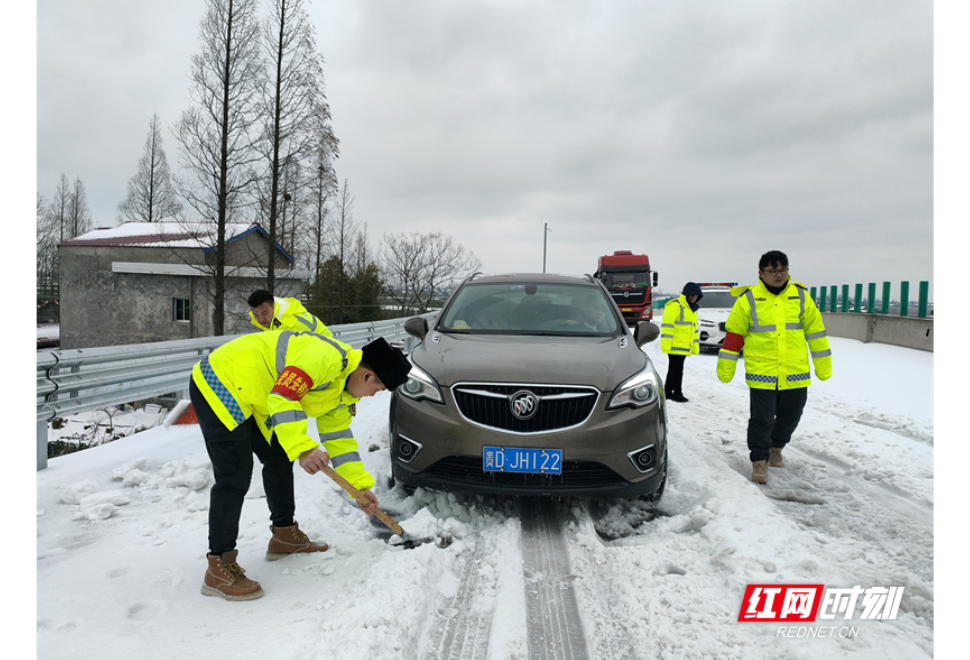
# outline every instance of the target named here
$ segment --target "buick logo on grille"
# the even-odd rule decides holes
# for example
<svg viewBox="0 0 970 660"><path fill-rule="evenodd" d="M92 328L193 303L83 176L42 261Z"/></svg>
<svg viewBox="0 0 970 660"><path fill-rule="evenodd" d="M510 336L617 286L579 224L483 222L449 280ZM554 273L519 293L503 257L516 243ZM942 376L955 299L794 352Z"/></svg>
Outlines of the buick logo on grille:
<svg viewBox="0 0 970 660"><path fill-rule="evenodd" d="M538 398L532 393L524 390L515 393L510 399L510 405L512 414L517 418L523 420L527 420L532 418L536 414L538 406Z"/></svg>

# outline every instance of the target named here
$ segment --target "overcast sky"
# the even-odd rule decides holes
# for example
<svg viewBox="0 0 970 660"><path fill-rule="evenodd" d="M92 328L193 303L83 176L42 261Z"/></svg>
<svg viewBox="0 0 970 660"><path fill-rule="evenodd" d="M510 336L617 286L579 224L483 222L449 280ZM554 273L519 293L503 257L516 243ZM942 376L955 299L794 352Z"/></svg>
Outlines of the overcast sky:
<svg viewBox="0 0 970 660"><path fill-rule="evenodd" d="M598 256L621 248L649 254L663 290L679 292L687 280L755 282L758 256L773 248L789 253L792 277L810 286L891 281L896 298L900 281L933 280L933 4L927 0L755 0L684 2L661 0L314 0L309 5L324 58L328 97L341 153L335 169L355 197L355 220L367 224L372 249L390 231L446 232L475 253L486 272L543 270L543 223L549 223L546 268L549 272L590 273ZM62 174L83 179L96 226L116 225L116 209L141 156L152 113L160 114L169 164L175 169L179 154L169 131L187 105L191 56L195 53L204 0L168 0L162 4L121 0L39 0L37 15L37 189L51 198Z"/></svg>

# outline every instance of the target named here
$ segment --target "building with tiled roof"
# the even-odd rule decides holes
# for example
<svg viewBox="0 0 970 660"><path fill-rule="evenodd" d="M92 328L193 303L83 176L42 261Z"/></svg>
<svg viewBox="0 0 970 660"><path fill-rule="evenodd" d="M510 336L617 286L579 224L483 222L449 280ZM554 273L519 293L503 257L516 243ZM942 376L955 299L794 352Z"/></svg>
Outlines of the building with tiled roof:
<svg viewBox="0 0 970 660"><path fill-rule="evenodd" d="M216 241L212 226L174 222L145 223L131 222L116 227L97 229L60 244L60 349L129 344L209 336L213 334L212 322ZM266 287L266 266L271 252L268 234L259 224L232 224L226 226L226 311L225 334L238 334L251 331L246 300L253 290ZM294 296L302 292L307 273L295 268L292 256L276 243L272 251L275 261L276 295Z"/></svg>

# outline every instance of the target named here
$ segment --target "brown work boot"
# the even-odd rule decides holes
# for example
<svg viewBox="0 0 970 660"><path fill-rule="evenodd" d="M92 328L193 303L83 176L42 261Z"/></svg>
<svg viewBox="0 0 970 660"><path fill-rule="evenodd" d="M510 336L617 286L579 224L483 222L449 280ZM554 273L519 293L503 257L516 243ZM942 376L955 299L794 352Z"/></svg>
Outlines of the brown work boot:
<svg viewBox="0 0 970 660"><path fill-rule="evenodd" d="M767 461L763 460L752 462L753 469L752 474L752 481L756 483L763 484L767 482L768 472L768 466Z"/></svg>
<svg viewBox="0 0 970 660"><path fill-rule="evenodd" d="M208 567L201 591L202 595L222 597L227 600L248 600L263 597L263 592L258 582L252 580L244 576L245 571L236 562L238 550L233 550L218 555L207 553Z"/></svg>
<svg viewBox="0 0 970 660"><path fill-rule="evenodd" d="M274 561L294 553L301 553L322 552L327 550L329 546L325 543L311 542L305 533L300 530L296 522L293 526L279 527L270 526L273 535L270 541L266 555L267 561Z"/></svg>
<svg viewBox="0 0 970 660"><path fill-rule="evenodd" d="M768 463L770 467L781 468L785 467L784 463L782 459L782 448L770 447L770 457Z"/></svg>

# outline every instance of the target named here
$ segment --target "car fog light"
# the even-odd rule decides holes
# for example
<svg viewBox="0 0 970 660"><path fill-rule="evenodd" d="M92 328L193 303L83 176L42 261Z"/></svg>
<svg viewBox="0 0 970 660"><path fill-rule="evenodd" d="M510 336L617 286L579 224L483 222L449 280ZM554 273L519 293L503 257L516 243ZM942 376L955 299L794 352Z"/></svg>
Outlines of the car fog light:
<svg viewBox="0 0 970 660"><path fill-rule="evenodd" d="M656 449L653 444L645 448L631 452L628 455L631 461L639 472L644 473L654 469L656 465Z"/></svg>
<svg viewBox="0 0 970 660"><path fill-rule="evenodd" d="M399 461L407 463L414 459L418 452L422 449L422 445L404 436L399 436L396 444L397 454L397 458Z"/></svg>

